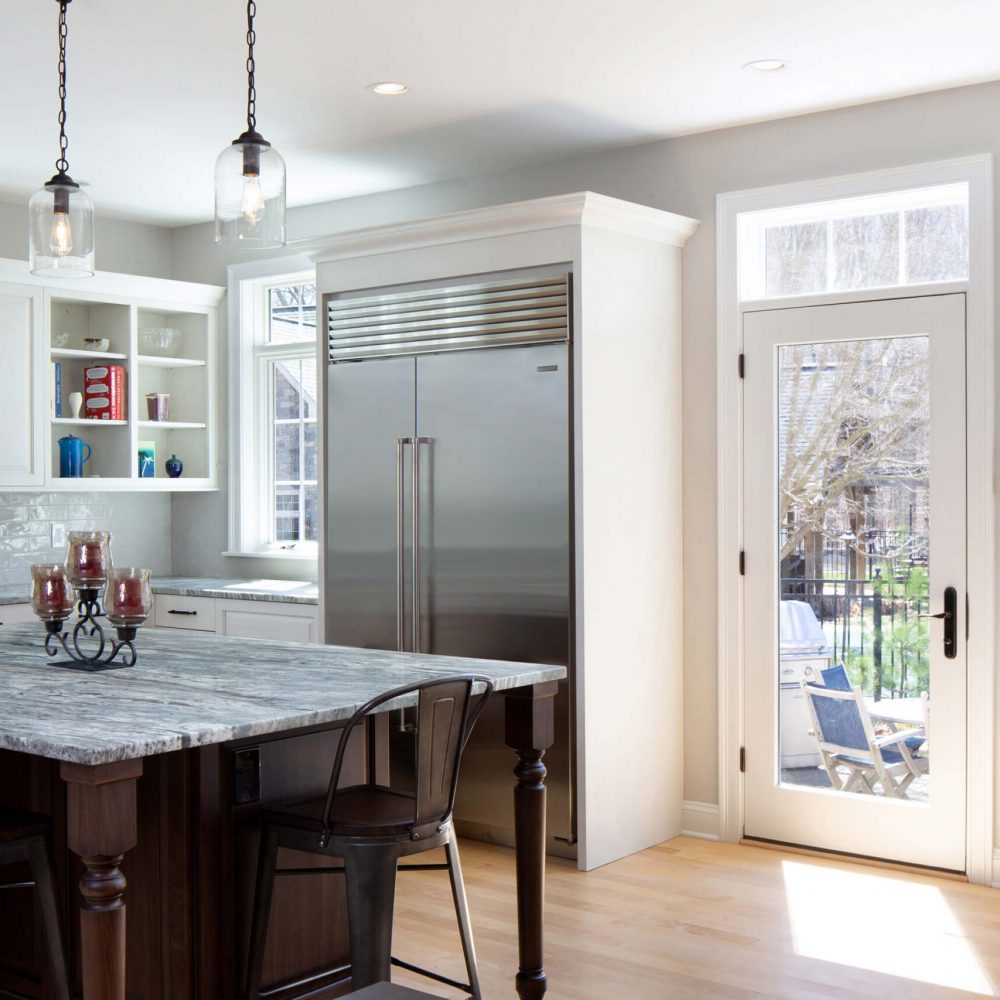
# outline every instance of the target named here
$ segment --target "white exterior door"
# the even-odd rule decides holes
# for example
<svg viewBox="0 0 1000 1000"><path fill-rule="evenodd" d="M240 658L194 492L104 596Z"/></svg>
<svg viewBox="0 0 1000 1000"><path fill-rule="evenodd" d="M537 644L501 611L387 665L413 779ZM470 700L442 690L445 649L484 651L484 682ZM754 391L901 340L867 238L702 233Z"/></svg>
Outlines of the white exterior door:
<svg viewBox="0 0 1000 1000"><path fill-rule="evenodd" d="M44 435L47 424L44 408L44 377L48 371L43 358L42 291L31 287L0 283L0 352L6 376L0 400L0 488L43 485L44 478Z"/></svg>
<svg viewBox="0 0 1000 1000"><path fill-rule="evenodd" d="M747 312L743 324L745 363L744 519L745 527L745 832L746 836L959 871L966 865L966 588L965 295L949 294ZM823 685L818 696L801 682Z"/></svg>

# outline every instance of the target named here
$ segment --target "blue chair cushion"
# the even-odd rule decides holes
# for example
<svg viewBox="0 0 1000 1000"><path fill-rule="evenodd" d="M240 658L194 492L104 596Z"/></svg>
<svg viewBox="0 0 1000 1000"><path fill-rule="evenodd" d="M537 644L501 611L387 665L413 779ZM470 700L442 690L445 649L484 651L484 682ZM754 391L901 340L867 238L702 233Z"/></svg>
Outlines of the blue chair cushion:
<svg viewBox="0 0 1000 1000"><path fill-rule="evenodd" d="M845 691L851 691L851 685L845 668L843 664L838 664L834 666L821 671L824 686L832 690Z"/></svg>
<svg viewBox="0 0 1000 1000"><path fill-rule="evenodd" d="M853 700L824 697L818 693L824 690L825 686L809 682L808 686L817 690L817 695L811 698L824 742L835 744L842 747L868 750L868 743L857 702Z"/></svg>

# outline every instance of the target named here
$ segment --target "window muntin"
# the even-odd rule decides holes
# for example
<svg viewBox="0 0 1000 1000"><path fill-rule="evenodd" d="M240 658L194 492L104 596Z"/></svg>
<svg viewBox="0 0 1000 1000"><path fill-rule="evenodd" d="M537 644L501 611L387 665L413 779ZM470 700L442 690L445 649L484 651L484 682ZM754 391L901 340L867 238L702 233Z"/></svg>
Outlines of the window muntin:
<svg viewBox="0 0 1000 1000"><path fill-rule="evenodd" d="M746 301L967 279L969 272L969 184L958 183L745 213L739 217L740 299Z"/></svg>

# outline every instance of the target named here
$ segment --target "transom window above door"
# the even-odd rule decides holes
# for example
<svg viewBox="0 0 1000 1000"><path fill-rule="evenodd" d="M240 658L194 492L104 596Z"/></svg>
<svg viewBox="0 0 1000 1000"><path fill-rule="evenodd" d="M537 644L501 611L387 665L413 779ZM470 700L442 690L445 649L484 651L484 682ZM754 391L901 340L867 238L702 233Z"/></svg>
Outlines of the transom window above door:
<svg viewBox="0 0 1000 1000"><path fill-rule="evenodd" d="M825 293L963 280L969 277L969 188L966 182L825 201L741 214L738 222L740 300L745 302Z"/></svg>

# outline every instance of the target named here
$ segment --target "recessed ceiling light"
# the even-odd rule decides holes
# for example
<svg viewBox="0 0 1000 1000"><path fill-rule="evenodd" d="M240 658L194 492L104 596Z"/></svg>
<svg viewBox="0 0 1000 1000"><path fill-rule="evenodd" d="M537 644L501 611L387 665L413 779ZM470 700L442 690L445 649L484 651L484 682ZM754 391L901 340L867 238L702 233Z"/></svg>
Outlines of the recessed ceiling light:
<svg viewBox="0 0 1000 1000"><path fill-rule="evenodd" d="M770 73L782 70L786 67L786 63L782 60L778 59L762 59L753 61L746 63L742 68L764 73Z"/></svg>
<svg viewBox="0 0 1000 1000"><path fill-rule="evenodd" d="M383 81L370 84L367 89L378 95L385 96L398 96L407 93L409 89L407 85L401 82L389 81Z"/></svg>

